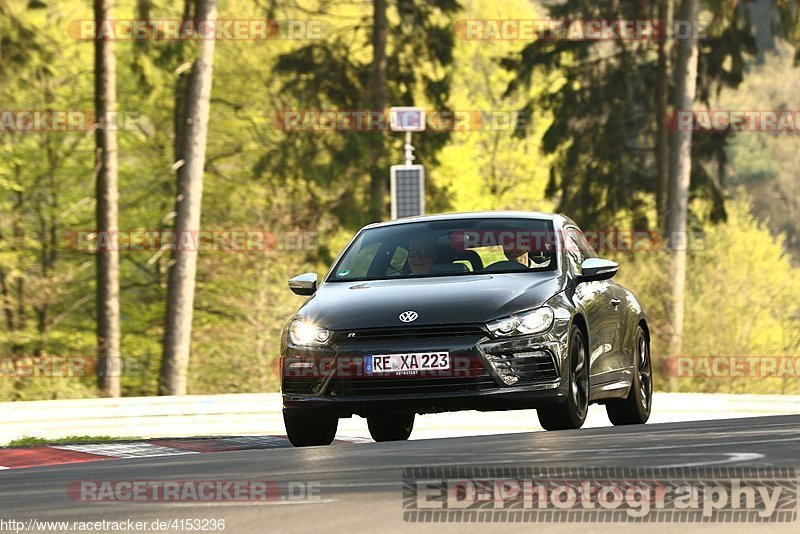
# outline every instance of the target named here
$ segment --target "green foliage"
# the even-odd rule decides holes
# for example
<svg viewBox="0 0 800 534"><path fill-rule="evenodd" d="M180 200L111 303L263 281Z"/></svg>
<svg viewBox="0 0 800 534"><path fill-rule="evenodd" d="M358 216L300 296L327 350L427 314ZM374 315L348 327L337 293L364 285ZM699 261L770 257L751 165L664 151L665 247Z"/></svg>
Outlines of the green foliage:
<svg viewBox="0 0 800 534"><path fill-rule="evenodd" d="M367 109L369 98L371 8L369 3L285 2L220 1L220 18L320 19L332 29L323 40L219 41L216 50L202 220L204 230L259 230L278 236L276 249L243 253L203 252L199 258L189 393L255 392L277 390L276 362L283 325L303 301L286 289L286 279L306 271L322 274L359 226L369 220L368 154L375 135L382 135L381 173L401 158L402 138L400 134L285 132L276 126L275 115L283 110ZM524 109L525 131L494 127L414 135L419 161L427 166L429 212L494 209L561 210L593 229L613 226L645 228L637 223L653 219L652 117L653 44L608 43L597 50L585 44L533 43L519 52L519 42L463 40L450 32L454 19L545 18L547 13L522 0L504 2L389 0L389 104L418 104L428 109L507 114ZM789 264L773 234L784 232L791 247L797 218L791 204L775 204L776 191L796 194L796 139L744 134L731 138L697 136L693 230L704 231L706 248L691 253L685 346L689 355L798 354L797 270ZM75 249L70 234L94 228L94 138L86 132L0 134L0 357L49 355L92 357L96 351L93 253ZM138 113L138 128L119 132L121 230L158 230L170 228L175 194L173 105L180 69L194 44L165 41L121 42L117 42L118 110ZM71 40L64 30L72 19L92 19L90 2L68 0L35 4L0 1L0 109L93 109L93 43ZM121 253L122 356L128 371L122 377L123 395L154 395L160 362L168 253L152 250ZM792 103L792 84L781 90L785 60L739 80L747 68L746 24L728 13L705 49L702 93L713 99L720 83L736 87L720 92L723 102L749 110ZM655 357L663 355L667 337L668 256L657 253L620 255L620 280L636 291L649 310ZM98 394L92 376L41 379L5 377L0 380L0 399L19 400L92 397ZM793 392L794 385L770 381L726 382L682 380L679 389ZM567 2L569 13L620 16L636 14L632 2ZM771 233L747 214L751 204L736 201L728 205L729 223L711 227L712 207L749 192L757 219L769 219ZM152 19L180 18L181 4L154 0L149 13ZM143 3L125 0L115 6L117 19L136 18ZM301 246L286 246L290 231L317 237ZM597 51L612 54L605 62L592 61ZM662 373L657 386L669 385Z"/></svg>
<svg viewBox="0 0 800 534"><path fill-rule="evenodd" d="M727 224L707 227L702 238L693 238L689 247L683 348L683 357L694 358L771 357L800 358L800 285L797 280L800 270L792 267L780 240L773 237L771 233L750 214L750 202L738 199L730 204ZM652 350L655 366L659 370L657 387L664 388L669 384L670 364L665 357L669 339L669 256L665 250L635 254L621 253L614 257L621 265L618 281L635 291L645 306L653 333ZM696 378L682 377L672 383L681 391L752 393L800 393L800 387L793 377L759 379L751 376L710 378L702 375Z"/></svg>
<svg viewBox="0 0 800 534"><path fill-rule="evenodd" d="M440 164L428 173L430 178L449 202L445 205L441 199L433 210L444 210L451 206L461 211L496 209L514 209L548 211L553 209L553 203L544 197L551 159L543 154L539 148L543 133L551 122L550 114L533 108L520 112L528 97L541 93L546 82L537 82L524 94L504 95L502 90L514 76L497 67L497 60L518 46L515 42L460 40L456 49L451 98L453 109L465 112L480 112L473 115L495 119L482 123L473 118L468 124L476 129L452 132L452 140L442 151L439 157ZM520 0L496 4L474 1L465 4L467 18L492 20L501 18L522 19L532 17L529 4ZM516 135L525 127L525 137Z"/></svg>
<svg viewBox="0 0 800 534"><path fill-rule="evenodd" d="M730 188L745 188L751 194L753 215L768 225L772 232L783 237L796 265L800 259L800 183L796 172L800 165L800 155L795 134L744 133L734 137L730 146L730 163L725 170L725 179ZM767 55L761 64L754 65L738 91L724 90L719 97L719 108L741 110L793 110L800 90L800 70L793 67L794 51L784 43L778 43L774 53Z"/></svg>
<svg viewBox="0 0 800 534"><path fill-rule="evenodd" d="M309 191L311 203L328 209L345 228L354 229L372 221L372 213L356 208L370 202L370 171L386 177L390 164L390 147L399 155L401 137L382 131L322 133L311 131L288 134L256 164L255 171L258 176L279 173L310 182L315 187ZM343 4L327 13L334 23L331 35L328 39L303 45L279 56L273 70L280 78L283 110L362 112L374 110L371 72L373 57L371 42L372 28L372 9ZM418 106L439 112L449 112L454 39L450 28L453 16L462 8L455 0L415 1L387 1L388 36L386 50L387 106ZM417 161L433 166L437 163L437 153L448 143L449 131L418 137L415 141ZM323 4L313 13L320 13Z"/></svg>
<svg viewBox="0 0 800 534"><path fill-rule="evenodd" d="M547 194L558 199L558 209L568 213L580 224L602 228L624 216L635 227L645 229L653 224L648 221L648 199L655 194L656 176L654 147L657 123L667 118L658 116L655 102L657 42L653 40L576 41L555 39L538 39L502 60L503 67L515 75L507 86L506 95L518 94L539 79L548 79L547 89L530 98L525 107L550 112L554 119L542 138L542 148L553 160ZM697 100L707 104L713 93L723 87L735 87L742 82L745 59L756 52L751 27L742 9L727 9L726 5L713 3L705 13L710 35L701 41ZM713 221L725 220L724 197L721 185L704 164L713 160L719 168L725 166L727 134L706 134L697 136L693 148L692 190L694 195L709 201L714 208L708 213ZM557 20L658 19L657 2L645 3L616 0L570 0L549 8L550 17Z"/></svg>

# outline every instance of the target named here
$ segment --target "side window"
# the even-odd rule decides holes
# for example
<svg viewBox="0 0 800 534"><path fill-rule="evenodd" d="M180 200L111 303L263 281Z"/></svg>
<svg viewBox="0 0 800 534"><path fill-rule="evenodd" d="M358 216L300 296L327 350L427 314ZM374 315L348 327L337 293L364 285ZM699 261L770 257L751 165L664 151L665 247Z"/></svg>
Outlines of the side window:
<svg viewBox="0 0 800 534"><path fill-rule="evenodd" d="M458 259L460 260L456 260L452 263L456 264L460 264L465 266L466 268L465 272L468 271L472 271L473 267L471 262L465 259Z"/></svg>
<svg viewBox="0 0 800 534"><path fill-rule="evenodd" d="M598 256L585 237L576 227L568 227L566 230L568 237L566 245L568 255L570 255L579 267L586 258L597 258Z"/></svg>
<svg viewBox="0 0 800 534"><path fill-rule="evenodd" d="M477 253L483 265L488 266L500 262L509 262L503 251L503 247L498 245L495 246L483 246L467 249L470 251Z"/></svg>
<svg viewBox="0 0 800 534"><path fill-rule="evenodd" d="M573 275L577 275L581 272L580 265L582 264L583 260L582 254L571 229L568 229L564 237L564 244L568 261Z"/></svg>
<svg viewBox="0 0 800 534"><path fill-rule="evenodd" d="M583 259L590 258L596 258L599 256L597 254L582 232L574 228L570 228L569 230L573 236L574 239L582 255Z"/></svg>
<svg viewBox="0 0 800 534"><path fill-rule="evenodd" d="M395 275L404 274L403 268L405 264L408 257L408 251L401 247L397 247L389 263L387 270L387 275Z"/></svg>

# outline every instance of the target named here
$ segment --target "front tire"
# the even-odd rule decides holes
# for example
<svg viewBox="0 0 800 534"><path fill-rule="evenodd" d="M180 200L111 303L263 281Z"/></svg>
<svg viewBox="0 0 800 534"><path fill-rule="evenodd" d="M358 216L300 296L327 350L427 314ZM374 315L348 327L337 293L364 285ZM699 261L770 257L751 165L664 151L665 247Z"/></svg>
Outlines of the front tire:
<svg viewBox="0 0 800 534"><path fill-rule="evenodd" d="M613 425L644 424L649 418L652 406L652 367L650 353L649 342L643 329L640 325L637 330L636 345L634 356L634 371L628 398L608 401L606 408L609 419Z"/></svg>
<svg viewBox="0 0 800 534"><path fill-rule="evenodd" d="M299 415L289 415L284 411L284 421L287 435L293 446L299 447L329 445L333 442L338 426L338 418L334 417L314 417Z"/></svg>
<svg viewBox="0 0 800 534"><path fill-rule="evenodd" d="M583 333L577 326L573 325L570 331L568 348L569 382L569 390L567 399L560 404L550 405L537 409L537 413L540 424L546 430L556 430L577 429L582 426L588 413L589 385L589 369L587 349Z"/></svg>
<svg viewBox="0 0 800 534"><path fill-rule="evenodd" d="M367 420L370 434L374 441L378 442L407 440L410 436L413 429L415 418L415 413L409 414L389 414L380 416L368 417Z"/></svg>

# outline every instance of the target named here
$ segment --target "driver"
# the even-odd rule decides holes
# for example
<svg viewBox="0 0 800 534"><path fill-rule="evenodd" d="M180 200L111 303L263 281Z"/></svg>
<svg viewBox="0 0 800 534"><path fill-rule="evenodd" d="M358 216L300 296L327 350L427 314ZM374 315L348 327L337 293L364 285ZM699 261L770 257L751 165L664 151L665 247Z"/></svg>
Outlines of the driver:
<svg viewBox="0 0 800 534"><path fill-rule="evenodd" d="M432 240L421 237L413 237L409 243L408 264L413 274L417 275L427 273L437 260L437 255L435 247Z"/></svg>
<svg viewBox="0 0 800 534"><path fill-rule="evenodd" d="M546 266L549 262L549 258L546 257L541 247L537 245L538 253L534 253L531 259L531 253L533 245L531 243L524 245L510 241L507 241L503 243L503 252L509 262L516 262L528 268ZM549 250L549 244L545 243L544 248Z"/></svg>

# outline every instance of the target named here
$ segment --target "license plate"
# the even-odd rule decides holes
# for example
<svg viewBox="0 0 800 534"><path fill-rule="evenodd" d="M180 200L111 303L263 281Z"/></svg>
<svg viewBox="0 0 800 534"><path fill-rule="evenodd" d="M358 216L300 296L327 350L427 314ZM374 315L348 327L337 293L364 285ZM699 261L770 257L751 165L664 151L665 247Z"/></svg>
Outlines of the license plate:
<svg viewBox="0 0 800 534"><path fill-rule="evenodd" d="M450 357L448 352L430 352L426 353L387 354L383 355L366 355L364 359L364 370L367 375L390 373L401 374L416 374L421 371L427 371L446 370L450 369Z"/></svg>

